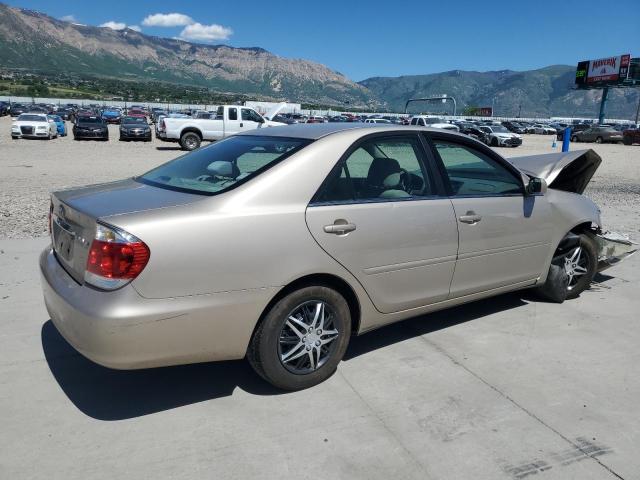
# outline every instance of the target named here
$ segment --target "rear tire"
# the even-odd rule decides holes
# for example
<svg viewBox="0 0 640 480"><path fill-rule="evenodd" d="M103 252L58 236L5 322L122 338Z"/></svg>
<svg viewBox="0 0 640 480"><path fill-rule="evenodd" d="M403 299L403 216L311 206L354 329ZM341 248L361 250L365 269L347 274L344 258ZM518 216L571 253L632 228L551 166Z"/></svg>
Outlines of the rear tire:
<svg viewBox="0 0 640 480"><path fill-rule="evenodd" d="M624 138L623 141L624 144L627 145L632 145L632 143L631 138Z"/></svg>
<svg viewBox="0 0 640 480"><path fill-rule="evenodd" d="M201 142L201 138L197 133L193 132L186 132L181 136L180 140L180 144L183 150L192 151L200 147Z"/></svg>
<svg viewBox="0 0 640 480"><path fill-rule="evenodd" d="M301 288L287 295L278 301L266 314L254 333L247 352L247 359L258 374L268 382L278 388L291 391L304 389L319 384L331 376L344 356L351 334L351 318L348 304L338 292L325 286L318 285Z"/></svg>

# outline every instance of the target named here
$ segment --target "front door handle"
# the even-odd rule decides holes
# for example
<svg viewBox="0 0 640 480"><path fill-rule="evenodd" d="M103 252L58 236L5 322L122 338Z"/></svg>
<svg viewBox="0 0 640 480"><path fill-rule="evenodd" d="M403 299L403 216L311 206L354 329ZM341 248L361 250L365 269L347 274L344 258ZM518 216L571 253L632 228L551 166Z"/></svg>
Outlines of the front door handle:
<svg viewBox="0 0 640 480"><path fill-rule="evenodd" d="M467 211L465 215L462 215L458 218L460 222L468 224L475 224L481 221L482 217L474 212L475 211Z"/></svg>
<svg viewBox="0 0 640 480"><path fill-rule="evenodd" d="M356 225L352 223L348 223L347 221L342 219L337 219L339 220L335 220L333 224L324 226L323 229L325 233L333 234L338 235L345 235L350 232L356 230Z"/></svg>

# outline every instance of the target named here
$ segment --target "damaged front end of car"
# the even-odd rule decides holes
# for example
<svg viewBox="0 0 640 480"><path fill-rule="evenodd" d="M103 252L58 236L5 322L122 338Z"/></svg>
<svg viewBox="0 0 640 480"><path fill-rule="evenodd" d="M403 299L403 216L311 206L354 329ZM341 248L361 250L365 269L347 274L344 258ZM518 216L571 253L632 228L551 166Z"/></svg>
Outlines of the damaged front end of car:
<svg viewBox="0 0 640 480"><path fill-rule="evenodd" d="M509 158L511 163L527 175L544 179L549 189L561 192L566 192L582 195L591 179L602 162L601 158L593 149L562 152ZM599 208L585 197L581 197L583 201L579 201L576 197L564 195L554 195L552 191L549 197L550 203L561 212L568 221L572 217L578 222L591 222L591 227L583 229L584 233L591 237L597 247L598 257L597 273L615 265L632 255L638 250L638 244L622 233L602 231L599 220ZM572 233L568 233L560 244L554 258L559 258L569 250L576 247L577 236Z"/></svg>
<svg viewBox="0 0 640 480"><path fill-rule="evenodd" d="M631 240L625 235L615 232L605 232L603 233L594 233L592 235L598 247L598 252L599 256L598 261L597 271L600 272L616 265L638 251L638 243Z"/></svg>

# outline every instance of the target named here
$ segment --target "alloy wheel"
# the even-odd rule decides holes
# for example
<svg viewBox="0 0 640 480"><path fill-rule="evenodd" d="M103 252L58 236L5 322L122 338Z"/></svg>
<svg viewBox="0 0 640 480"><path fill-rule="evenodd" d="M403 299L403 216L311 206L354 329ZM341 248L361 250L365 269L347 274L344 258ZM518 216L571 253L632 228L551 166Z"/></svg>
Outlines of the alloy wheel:
<svg viewBox="0 0 640 480"><path fill-rule="evenodd" d="M300 375L311 373L322 367L331 356L340 333L336 328L334 322L336 315L334 311L325 301L314 300L303 303L290 312L281 330L279 338L278 352L281 363L289 372Z"/></svg>
<svg viewBox="0 0 640 480"><path fill-rule="evenodd" d="M582 247L578 246L566 255L564 261L564 268L568 278L568 290L571 291L579 281L582 276L588 273L589 269L589 258L583 251Z"/></svg>

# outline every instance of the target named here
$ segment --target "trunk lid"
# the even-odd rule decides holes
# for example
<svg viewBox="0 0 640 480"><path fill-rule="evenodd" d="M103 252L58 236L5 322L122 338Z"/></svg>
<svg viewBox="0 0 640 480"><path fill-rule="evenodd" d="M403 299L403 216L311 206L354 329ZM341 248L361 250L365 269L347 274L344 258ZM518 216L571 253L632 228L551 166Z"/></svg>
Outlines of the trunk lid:
<svg viewBox="0 0 640 480"><path fill-rule="evenodd" d="M545 179L549 188L582 194L601 162L601 157L594 151L590 149L570 152L564 152L508 158L507 160L520 170L529 175Z"/></svg>
<svg viewBox="0 0 640 480"><path fill-rule="evenodd" d="M127 213L178 206L202 200L208 197L198 195L178 192L142 184L132 179L51 193L51 227L52 245L59 262L76 281L82 284L89 250L95 235L96 223L102 218Z"/></svg>

